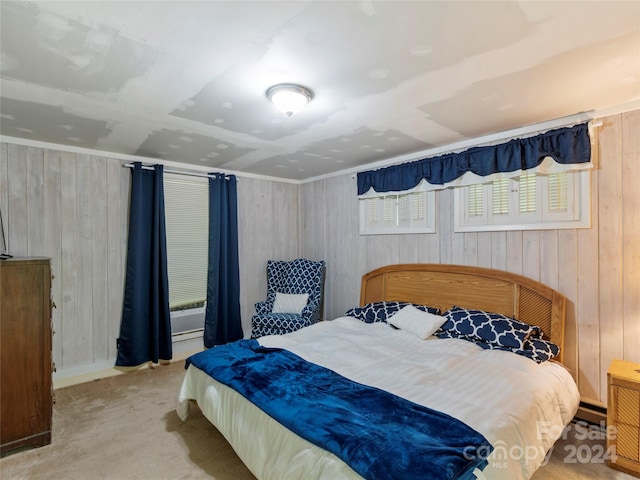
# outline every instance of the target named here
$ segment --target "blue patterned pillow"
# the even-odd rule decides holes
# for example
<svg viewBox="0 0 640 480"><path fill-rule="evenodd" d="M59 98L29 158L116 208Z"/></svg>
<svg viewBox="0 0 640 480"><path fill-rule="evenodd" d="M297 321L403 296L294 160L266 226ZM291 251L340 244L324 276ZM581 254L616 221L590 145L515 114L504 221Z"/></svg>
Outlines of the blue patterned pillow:
<svg viewBox="0 0 640 480"><path fill-rule="evenodd" d="M458 338L472 342L485 349L493 349L509 351L526 357L538 363L553 359L559 354L560 348L551 342L541 339L542 333L540 327L528 325L503 315L476 310L469 310L458 307L454 307L443 315L449 319L434 335L440 338ZM521 343L522 346L512 346Z"/></svg>
<svg viewBox="0 0 640 480"><path fill-rule="evenodd" d="M529 338L536 338L542 335L540 328L523 323L504 315L480 310L472 310L454 306L443 315L448 319L435 334L440 338L464 338L473 341L478 340L489 344L512 349L525 350L526 343Z"/></svg>
<svg viewBox="0 0 640 480"><path fill-rule="evenodd" d="M448 338L457 338L462 339L476 343L473 339L464 335L459 334L453 330L442 330L442 327L436 331L433 335L439 338L445 339Z"/></svg>
<svg viewBox="0 0 640 480"><path fill-rule="evenodd" d="M348 310L344 315L356 318L366 323L386 322L387 318L391 316L405 306L412 305L417 309L437 315L441 314L438 308L404 302L392 301L382 301L367 304L361 307L355 307Z"/></svg>
<svg viewBox="0 0 640 480"><path fill-rule="evenodd" d="M530 338L527 342L524 350L514 350L515 353L525 356L533 360L537 363L541 363L555 358L560 353L560 348L554 343L538 338Z"/></svg>

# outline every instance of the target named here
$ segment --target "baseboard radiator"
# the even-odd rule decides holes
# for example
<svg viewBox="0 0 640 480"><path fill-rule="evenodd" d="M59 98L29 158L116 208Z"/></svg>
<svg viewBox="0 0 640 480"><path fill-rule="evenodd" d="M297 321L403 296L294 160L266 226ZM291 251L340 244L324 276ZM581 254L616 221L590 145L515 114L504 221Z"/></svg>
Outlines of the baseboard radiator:
<svg viewBox="0 0 640 480"><path fill-rule="evenodd" d="M577 412L575 418L599 426L606 426L607 416L607 411L606 407L586 401L581 401Z"/></svg>

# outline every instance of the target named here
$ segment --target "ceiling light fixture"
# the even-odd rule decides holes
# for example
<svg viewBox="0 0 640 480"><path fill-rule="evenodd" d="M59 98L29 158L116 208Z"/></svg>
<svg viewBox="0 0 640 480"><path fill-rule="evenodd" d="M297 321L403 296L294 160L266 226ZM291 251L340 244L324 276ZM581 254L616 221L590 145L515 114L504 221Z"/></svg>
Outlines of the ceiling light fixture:
<svg viewBox="0 0 640 480"><path fill-rule="evenodd" d="M290 117L294 114L302 110L313 98L313 92L309 89L300 85L292 84L279 84L271 87L266 91L267 98L274 104L276 108Z"/></svg>

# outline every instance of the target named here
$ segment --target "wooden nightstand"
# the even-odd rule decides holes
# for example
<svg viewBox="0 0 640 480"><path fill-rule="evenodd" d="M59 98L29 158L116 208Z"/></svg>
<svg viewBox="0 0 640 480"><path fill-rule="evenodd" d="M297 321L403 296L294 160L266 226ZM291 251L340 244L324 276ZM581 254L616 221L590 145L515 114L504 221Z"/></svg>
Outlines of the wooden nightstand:
<svg viewBox="0 0 640 480"><path fill-rule="evenodd" d="M611 458L608 463L610 467L629 473L640 478L640 364L615 359L611 364L608 371L608 397L607 420L609 428L615 427L611 434L607 435L607 441Z"/></svg>

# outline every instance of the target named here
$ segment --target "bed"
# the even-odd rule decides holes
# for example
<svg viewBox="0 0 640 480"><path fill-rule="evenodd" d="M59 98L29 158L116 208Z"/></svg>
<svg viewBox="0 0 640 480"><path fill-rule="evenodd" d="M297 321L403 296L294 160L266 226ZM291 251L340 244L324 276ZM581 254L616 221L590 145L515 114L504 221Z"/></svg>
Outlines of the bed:
<svg viewBox="0 0 640 480"><path fill-rule="evenodd" d="M420 338L408 330L395 328L385 321L367 322L349 315L321 322L288 335L263 337L257 340L262 349L283 351L341 377L459 421L484 437L493 447L485 452L486 464L474 469L473 475L463 478L526 480L543 464L547 453L576 413L579 402L578 390L568 370L561 364L566 300L560 293L538 282L512 273L476 267L433 264L402 264L382 267L363 275L360 305L369 307L380 302L401 302L432 307L442 312L452 309L472 309L511 317L525 324L541 327L541 338L560 347L554 359L540 363L511 351L483 347L461 338ZM178 415L186 421L190 402L195 400L205 416L222 433L251 472L260 480L360 479L364 477L338 455L318 446L285 426L232 388L217 380L190 363L176 401ZM428 467L418 477L433 478Z"/></svg>

